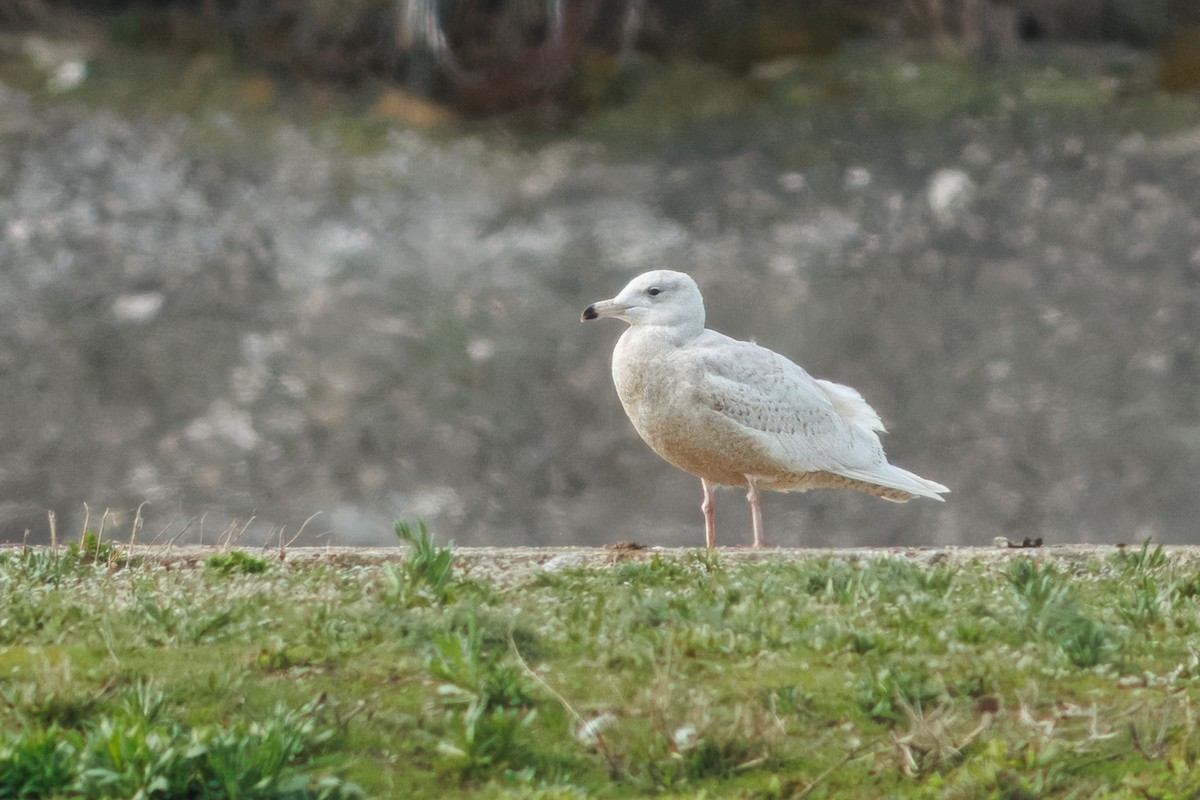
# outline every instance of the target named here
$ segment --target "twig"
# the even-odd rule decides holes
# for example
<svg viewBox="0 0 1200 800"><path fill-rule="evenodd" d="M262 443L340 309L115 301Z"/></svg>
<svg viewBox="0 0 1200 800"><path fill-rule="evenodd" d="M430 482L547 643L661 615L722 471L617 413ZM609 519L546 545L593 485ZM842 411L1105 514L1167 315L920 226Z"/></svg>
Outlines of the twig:
<svg viewBox="0 0 1200 800"><path fill-rule="evenodd" d="M540 676L531 669L519 651L510 632L508 639L511 650L525 673L532 678L554 697L568 712L577 723L583 722L583 718L565 698L551 686Z"/></svg>
<svg viewBox="0 0 1200 800"><path fill-rule="evenodd" d="M169 541L164 545L160 545L159 542L173 524L174 520L166 524L146 545L142 545L147 549L147 555L143 562L144 571L150 572L152 562L156 560L158 555L171 545ZM158 547L157 552L154 548Z"/></svg>
<svg viewBox="0 0 1200 800"><path fill-rule="evenodd" d="M282 540L283 532L283 528L280 529L280 552L279 557L280 561L284 561L286 556L286 548L291 546L302 533L307 525L316 517L323 513L319 511L313 514L303 522L296 533L285 545Z"/></svg>
<svg viewBox="0 0 1200 800"><path fill-rule="evenodd" d="M859 756L855 756L851 754L847 754L838 762L828 768L805 786L793 796L797 800L801 800L806 797L837 770L844 766L851 761L869 754L870 753Z"/></svg>
<svg viewBox="0 0 1200 800"><path fill-rule="evenodd" d="M523 671L556 699L570 715L576 727L587 724L583 717L571 704L566 698L549 685L548 682L530 668L517 647L510 631L508 637L510 648ZM611 774L618 774L619 770L617 762L607 746L602 729L597 729L594 734L597 747L608 763Z"/></svg>
<svg viewBox="0 0 1200 800"><path fill-rule="evenodd" d="M242 526L240 530L235 533L234 532L237 527L236 519L218 539L218 548L222 550L227 550L238 543L245 535L250 525L256 520L256 516L251 516Z"/></svg>
<svg viewBox="0 0 1200 800"><path fill-rule="evenodd" d="M200 516L191 518L186 525L182 528L180 532L165 542L160 548L160 553L169 551L184 534L195 523L199 520L202 532L205 515ZM165 533L166 528L159 534Z"/></svg>
<svg viewBox="0 0 1200 800"><path fill-rule="evenodd" d="M110 511L110 509L106 507L102 515L96 537L96 549L98 553L102 542L105 531L105 528Z"/></svg>
<svg viewBox="0 0 1200 800"><path fill-rule="evenodd" d="M145 501L137 507L134 520L132 524L128 547L131 557L136 540L137 535L144 523L142 515L142 510L149 501Z"/></svg>

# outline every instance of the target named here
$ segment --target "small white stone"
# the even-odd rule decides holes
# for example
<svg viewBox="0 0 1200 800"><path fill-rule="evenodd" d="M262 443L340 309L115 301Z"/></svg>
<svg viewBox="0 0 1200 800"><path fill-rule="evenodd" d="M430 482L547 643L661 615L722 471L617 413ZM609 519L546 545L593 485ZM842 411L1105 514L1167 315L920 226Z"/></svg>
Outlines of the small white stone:
<svg viewBox="0 0 1200 800"><path fill-rule="evenodd" d="M783 173L779 176L778 181L780 185L785 191L792 192L796 192L805 188L807 184L806 178L802 173L793 171Z"/></svg>
<svg viewBox="0 0 1200 800"><path fill-rule="evenodd" d="M479 362L489 360L495 353L495 344L493 340L485 338L476 338L467 343L466 348L466 352L468 356L472 361Z"/></svg>
<svg viewBox="0 0 1200 800"><path fill-rule="evenodd" d="M673 740L676 750L681 751L685 751L694 747L698 738L698 734L695 726L688 724L676 729L673 734Z"/></svg>
<svg viewBox="0 0 1200 800"><path fill-rule="evenodd" d="M72 60L59 65L48 80L47 86L53 93L62 93L78 87L86 78L87 74L86 62L78 60Z"/></svg>
<svg viewBox="0 0 1200 800"><path fill-rule="evenodd" d="M866 168L860 167L855 167L847 170L845 177L845 186L849 189L863 189L868 187L872 181L872 174Z"/></svg>
<svg viewBox="0 0 1200 800"><path fill-rule="evenodd" d="M111 307L112 314L118 321L132 323L147 323L157 316L165 301L165 296L159 292L150 291L120 295L113 300Z"/></svg>
<svg viewBox="0 0 1200 800"><path fill-rule="evenodd" d="M574 553L564 553L553 557L542 565L542 570L550 572L554 572L573 567L582 566L583 562L583 558L580 554Z"/></svg>
<svg viewBox="0 0 1200 800"><path fill-rule="evenodd" d="M936 219L943 224L950 224L971 202L975 193L975 185L969 176L961 170L953 169L940 169L932 176L927 189L927 200Z"/></svg>

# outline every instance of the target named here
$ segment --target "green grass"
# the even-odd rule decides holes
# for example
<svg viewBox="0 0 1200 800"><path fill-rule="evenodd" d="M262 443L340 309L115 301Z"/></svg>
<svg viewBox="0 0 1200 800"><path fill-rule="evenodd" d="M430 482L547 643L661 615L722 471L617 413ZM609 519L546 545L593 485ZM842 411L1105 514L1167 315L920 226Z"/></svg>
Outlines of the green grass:
<svg viewBox="0 0 1200 800"><path fill-rule="evenodd" d="M259 557L251 556L240 550L232 550L215 554L206 560L206 567L219 574L228 576L237 573L257 574L265 572L268 567L267 561Z"/></svg>
<svg viewBox="0 0 1200 800"><path fill-rule="evenodd" d="M931 565L891 556L782 558L735 564L708 552L634 559L603 568L538 570L499 585L467 576L422 526L397 526L408 558L350 567L297 560L258 569L258 559L219 553L200 568L94 556L93 547L0 553L0 797L294 798L391 797L567 798L584 797L1194 797L1200 789L1200 740L1195 702L1200 681L1200 567L1148 546L1080 562L1027 556Z"/></svg>

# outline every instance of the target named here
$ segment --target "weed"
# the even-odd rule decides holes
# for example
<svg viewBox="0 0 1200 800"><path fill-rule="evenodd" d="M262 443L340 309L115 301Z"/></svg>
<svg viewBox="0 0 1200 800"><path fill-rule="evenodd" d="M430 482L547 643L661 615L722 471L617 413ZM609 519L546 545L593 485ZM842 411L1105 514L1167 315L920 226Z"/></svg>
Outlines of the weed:
<svg viewBox="0 0 1200 800"><path fill-rule="evenodd" d="M1151 539L1147 538L1143 542L1141 547L1132 551L1128 548L1121 548L1110 557L1126 574L1140 574L1144 575L1160 571L1170 565L1170 558L1165 552L1162 543L1151 549Z"/></svg>
<svg viewBox="0 0 1200 800"><path fill-rule="evenodd" d="M120 550L119 546L110 541L102 541L96 533L90 529L84 531L78 542L69 542L66 554L73 560L79 563L97 563L116 566L122 566L127 562Z"/></svg>
<svg viewBox="0 0 1200 800"><path fill-rule="evenodd" d="M51 618L51 612L37 595L28 593L14 593L0 609L0 644L9 644L41 632L48 624Z"/></svg>
<svg viewBox="0 0 1200 800"><path fill-rule="evenodd" d="M720 571L724 568L718 550L706 548L707 549L692 551L691 556L692 561L706 574L712 574Z"/></svg>
<svg viewBox="0 0 1200 800"><path fill-rule="evenodd" d="M878 721L898 722L903 719L906 707L920 708L930 705L944 693L944 689L936 682L923 664L891 663L885 666L873 666L859 680L856 687L856 700L859 706L869 717Z"/></svg>
<svg viewBox="0 0 1200 800"><path fill-rule="evenodd" d="M128 718L140 720L152 724L158 722L162 718L165 706L165 694L154 682L145 680L139 678L134 684L131 690L123 695L125 713Z"/></svg>
<svg viewBox="0 0 1200 800"><path fill-rule="evenodd" d="M750 764L761 759L751 743L735 739L718 739L700 736L689 726L681 726L669 739L664 739L663 747L646 765L647 775L655 787L661 790L677 790L704 779L730 777Z"/></svg>
<svg viewBox="0 0 1200 800"><path fill-rule="evenodd" d="M478 779L527 759L529 750L524 740L537 714L535 709L503 708L487 708L476 698L472 698L465 709L452 715L449 725L449 736L438 743L438 752L447 758L450 764L464 779Z"/></svg>
<svg viewBox="0 0 1200 800"><path fill-rule="evenodd" d="M329 740L334 731L320 728L317 702L295 712L279 706L261 722L240 722L223 727L188 728L166 717L163 692L149 681L139 681L121 697L116 710L77 730L30 723L0 740L0 796L22 798L57 796L156 798L203 798L252 797L264 800L306 800L310 798L350 798L360 795L355 786L332 779L315 780L296 765Z"/></svg>
<svg viewBox="0 0 1200 800"><path fill-rule="evenodd" d="M72 731L65 731L53 725L43 729L36 729L0 735L0 798L30 798L49 797L63 792L76 778L81 736Z"/></svg>
<svg viewBox="0 0 1200 800"><path fill-rule="evenodd" d="M427 664L432 675L444 683L437 689L444 703L463 704L475 703L483 709L509 708L532 704L532 700L526 688L521 670L515 665L507 662L498 648L486 646L483 632L475 616L470 616L465 630L441 632L435 636Z"/></svg>
<svg viewBox="0 0 1200 800"><path fill-rule="evenodd" d="M939 565L935 565L925 569L916 569L917 583L921 589L942 596L948 594L956 582L958 575L957 569Z"/></svg>
<svg viewBox="0 0 1200 800"><path fill-rule="evenodd" d="M807 586L808 594L824 601L842 605L854 601L860 594L863 587L862 574L852 566L840 561L828 560L822 570L808 577Z"/></svg>
<svg viewBox="0 0 1200 800"><path fill-rule="evenodd" d="M795 715L811 713L814 706L814 696L813 692L795 684L789 684L764 693L764 705L774 713Z"/></svg>
<svg viewBox="0 0 1200 800"><path fill-rule="evenodd" d="M245 574L260 574L266 571L268 567L266 560L255 556L251 556L240 550L234 550L212 555L205 563L208 570L223 576L227 576L238 573Z"/></svg>
<svg viewBox="0 0 1200 800"><path fill-rule="evenodd" d="M316 720L307 712L295 713L283 708L277 708L261 723L240 722L232 726L217 729L204 738L203 770L208 776L207 783L220 787L222 796L233 797L253 796L260 793L286 796L297 782L306 782L302 777L290 774L290 766L307 750L323 743L332 735L332 731L317 731Z"/></svg>
<svg viewBox="0 0 1200 800"><path fill-rule="evenodd" d="M634 562L619 564L611 572L612 580L619 583L635 585L641 587L660 587L674 584L695 578L695 573L679 560L662 558L660 554L655 553L648 562ZM695 563L700 564L708 572L708 566L697 558Z"/></svg>
<svg viewBox="0 0 1200 800"><path fill-rule="evenodd" d="M813 565L818 568L806 577L806 593L823 601L841 605L864 599L893 599L918 596L931 600L946 595L955 580L955 571L941 566L927 567L900 558L880 557L857 562L848 562L836 559L822 559Z"/></svg>
<svg viewBox="0 0 1200 800"><path fill-rule="evenodd" d="M131 611L131 616L144 628L146 638L153 644L163 646L212 642L228 637L236 631L238 624L254 612L254 606L248 602L219 601L193 607L182 604L164 603L162 598L146 591L138 596L137 603Z"/></svg>
<svg viewBox="0 0 1200 800"><path fill-rule="evenodd" d="M65 579L85 574L89 568L126 566L130 561L121 546L111 541L101 541L98 535L90 530L85 530L78 541L70 542L64 550L53 548L24 548L18 551L0 554L0 582L7 577L21 582L59 586Z"/></svg>
<svg viewBox="0 0 1200 800"><path fill-rule="evenodd" d="M1200 569L1189 574L1186 574L1173 581L1169 588L1169 592L1170 596L1173 601L1188 601L1200 597Z"/></svg>
<svg viewBox="0 0 1200 800"><path fill-rule="evenodd" d="M59 585L65 578L78 572L79 560L75 557L58 553L50 549L25 549L17 552L0 555L0 580L6 578L23 583Z"/></svg>
<svg viewBox="0 0 1200 800"><path fill-rule="evenodd" d="M1066 591L1059 574L1053 567L1041 566L1034 560L1029 558L1014 558L1007 569L1008 582L1025 606L1028 616L1035 619L1046 609L1061 601Z"/></svg>
<svg viewBox="0 0 1200 800"><path fill-rule="evenodd" d="M1090 668L1109 660L1117 648L1106 627L1094 620L1080 615L1073 615L1055 630L1063 652L1074 666L1082 668Z"/></svg>
<svg viewBox="0 0 1200 800"><path fill-rule="evenodd" d="M1083 614L1060 573L1051 567L1040 567L1032 559L1018 558L1011 563L1007 573L1009 584L1025 605L1027 625L1041 638L1056 645L1075 667L1090 668L1110 660L1120 650L1108 628L1101 623Z"/></svg>
<svg viewBox="0 0 1200 800"><path fill-rule="evenodd" d="M506 662L498 648L488 648L476 619L472 615L463 631L447 631L435 637L427 663L431 674L443 683L438 688L439 699L448 710L448 737L439 744L439 749L464 778L477 778L506 765L514 763L525 750L523 743L527 730L536 717L536 709L526 687L524 675L518 666Z"/></svg>
<svg viewBox="0 0 1200 800"><path fill-rule="evenodd" d="M452 601L455 594L455 582L453 578L453 542L446 548L437 547L423 522L419 520L417 530L413 530L406 522L398 521L395 526L396 535L409 546L405 560L400 564L385 564L383 571L384 586L383 593L385 604L393 608L405 609L422 606L439 606Z"/></svg>
<svg viewBox="0 0 1200 800"><path fill-rule="evenodd" d="M1143 573L1142 578L1133 586L1132 597L1119 608L1120 615L1127 623L1136 628L1144 628L1156 625L1162 618L1162 606L1164 595L1170 597L1171 591L1160 592L1157 581L1149 575Z"/></svg>
<svg viewBox="0 0 1200 800"><path fill-rule="evenodd" d="M42 693L35 684L1 683L0 688L0 716L20 726L32 729L55 728L68 729L78 727L97 714L100 704L96 697L70 691L67 686L56 685L56 691Z"/></svg>
<svg viewBox="0 0 1200 800"><path fill-rule="evenodd" d="M892 641L876 635L857 632L846 632L846 639L847 645L852 652L861 655L873 651L881 650L885 652L891 642Z"/></svg>
<svg viewBox="0 0 1200 800"><path fill-rule="evenodd" d="M313 607L304 635L304 643L315 651L327 653L331 661L336 661L354 652L363 640L369 633L369 629L359 620L346 618L338 607L331 603L325 602Z"/></svg>
<svg viewBox="0 0 1200 800"><path fill-rule="evenodd" d="M967 613L960 616L954 621L955 638L960 642L975 645L979 645L997 636L1001 626L992 616L990 609L982 606L977 606L969 609Z"/></svg>

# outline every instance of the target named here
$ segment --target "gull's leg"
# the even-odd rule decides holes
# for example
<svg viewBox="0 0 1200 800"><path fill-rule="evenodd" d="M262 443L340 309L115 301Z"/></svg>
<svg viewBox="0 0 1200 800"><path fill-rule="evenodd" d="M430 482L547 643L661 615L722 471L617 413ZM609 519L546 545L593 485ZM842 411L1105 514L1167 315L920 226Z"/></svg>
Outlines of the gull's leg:
<svg viewBox="0 0 1200 800"><path fill-rule="evenodd" d="M751 475L746 475L748 490L746 496L751 508L753 537L752 548L762 548L766 546L764 538L761 511L759 503L759 495L755 480Z"/></svg>
<svg viewBox="0 0 1200 800"><path fill-rule="evenodd" d="M712 485L705 479L701 477L703 492L703 499L701 508L705 518L706 540L706 547L710 549L715 548L715 530L714 513L715 505L713 496Z"/></svg>

